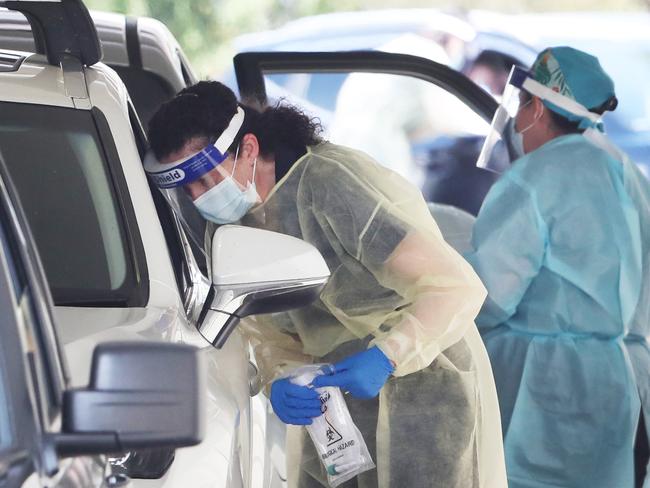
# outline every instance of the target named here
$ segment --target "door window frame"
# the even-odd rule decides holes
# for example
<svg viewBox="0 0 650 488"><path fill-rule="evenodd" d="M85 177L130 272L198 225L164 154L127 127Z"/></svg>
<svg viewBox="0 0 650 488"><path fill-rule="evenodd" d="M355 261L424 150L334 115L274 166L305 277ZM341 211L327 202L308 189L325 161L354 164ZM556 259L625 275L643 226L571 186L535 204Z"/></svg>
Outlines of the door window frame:
<svg viewBox="0 0 650 488"><path fill-rule="evenodd" d="M329 52L247 52L236 55L233 61L240 94L243 100L253 100L263 106L268 104L264 75L269 74L294 73L377 73L407 76L424 80L433 84L454 95L490 124L499 103L488 93L463 74L447 66L428 59L410 55L365 50L363 51Z"/></svg>
<svg viewBox="0 0 650 488"><path fill-rule="evenodd" d="M20 484L32 474L38 466L45 472L54 472L59 464L52 445L40 442L44 436L57 430L60 417L63 393L68 383L67 369L61 347L55 332L52 311L54 307L45 275L26 218L19 201L18 193L12 183L7 169L0 154L0 237L6 242L2 266L7 268L9 275L6 288L13 293L6 298L13 303L13 314L5 313L5 320L12 320L3 338L3 359L12 361L6 368L12 373L2 379L10 391L6 401L12 408L15 424L21 427L14 431L15 441L9 449L0 452L0 475ZM35 462L34 456L39 456L41 461Z"/></svg>
<svg viewBox="0 0 650 488"><path fill-rule="evenodd" d="M53 312L54 307L44 269L42 265L29 227L28 220L22 209L18 192L11 181L10 174L0 155L0 218L7 241L12 248L10 257L19 275L24 277L25 285L16 298L18 306L24 308L23 313L24 326L32 332L38 340L34 350L43 364L41 369L45 377L38 380L45 385L40 389L49 391L47 399L40 398L40 402L46 405L44 423L45 428L55 420L60 410L63 393L69 380L62 347L55 332Z"/></svg>
<svg viewBox="0 0 650 488"><path fill-rule="evenodd" d="M202 255L201 249L189 241L178 218L164 197L148 177L148 184L159 221L162 228L179 292L183 299L185 311L189 320L193 323L197 320L206 298L210 286L206 274L209 263L205 263L205 269L200 266L197 261ZM136 110L130 99L129 103L129 119L139 155L143 161L148 148L148 140Z"/></svg>

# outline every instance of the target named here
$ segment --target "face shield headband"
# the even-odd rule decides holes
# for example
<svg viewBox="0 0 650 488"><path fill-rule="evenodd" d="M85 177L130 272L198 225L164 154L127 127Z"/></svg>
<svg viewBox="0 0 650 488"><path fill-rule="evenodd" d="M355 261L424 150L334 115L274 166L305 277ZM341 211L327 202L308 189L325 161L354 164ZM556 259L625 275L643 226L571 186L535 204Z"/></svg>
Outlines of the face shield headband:
<svg viewBox="0 0 650 488"><path fill-rule="evenodd" d="M576 101L550 89L533 79L528 72L518 67L514 67L510 78L509 83L515 87L525 91L577 117L580 121L579 129L585 129L594 128L603 132L602 115L597 113L591 112L581 104Z"/></svg>
<svg viewBox="0 0 650 488"><path fill-rule="evenodd" d="M224 131L214 144L209 145L200 151L182 160L166 164L161 164L150 151L145 155L144 168L146 172L160 189L170 189L182 186L197 180L223 162L228 156L227 151L243 124L245 116L243 109L239 105L237 111Z"/></svg>

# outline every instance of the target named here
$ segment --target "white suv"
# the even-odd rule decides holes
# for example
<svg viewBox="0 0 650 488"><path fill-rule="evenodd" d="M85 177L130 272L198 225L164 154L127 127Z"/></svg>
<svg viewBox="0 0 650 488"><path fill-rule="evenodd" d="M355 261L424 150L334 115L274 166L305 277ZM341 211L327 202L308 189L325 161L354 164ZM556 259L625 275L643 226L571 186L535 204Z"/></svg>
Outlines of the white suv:
<svg viewBox="0 0 650 488"><path fill-rule="evenodd" d="M255 366L249 362L249 345L233 325L261 297L267 304L278 296L274 309L300 305L316 297L329 275L321 256L307 244L288 237L228 226L220 229L213 242L222 249L238 249L231 261L212 263L212 277L221 285L213 287L199 268L182 228L157 191L152 191L140 163L147 143L126 88L115 71L102 63L99 40L87 11L80 0L0 2L26 13L35 34L37 54L0 49L0 148L22 201L55 302L56 321L74 386L85 385L90 373L92 352L96 345L115 340L182 342L200 347L207 363L207 423L204 442L196 447L129 453L114 460L115 468L132 477L132 486L206 486L215 487L283 486L287 477L282 455L274 463L271 453L283 453L283 436L267 436L274 418L265 397L258 395ZM258 270L276 268L274 284ZM299 266L283 266L288 260L297 261ZM221 276L221 269L227 268L228 277ZM265 263L249 260L255 255Z"/></svg>
<svg viewBox="0 0 650 488"><path fill-rule="evenodd" d="M113 472L101 453L124 449L162 447L170 448L197 444L201 438L203 427L204 370L199 351L186 345L141 341L100 344L94 351L90 382L87 388L70 388L68 372L53 321L51 300L40 262L19 200L0 154L0 306L3 312L0 321L0 452L0 485L7 488L43 486L79 488L104 486L110 488L128 485L128 478Z"/></svg>

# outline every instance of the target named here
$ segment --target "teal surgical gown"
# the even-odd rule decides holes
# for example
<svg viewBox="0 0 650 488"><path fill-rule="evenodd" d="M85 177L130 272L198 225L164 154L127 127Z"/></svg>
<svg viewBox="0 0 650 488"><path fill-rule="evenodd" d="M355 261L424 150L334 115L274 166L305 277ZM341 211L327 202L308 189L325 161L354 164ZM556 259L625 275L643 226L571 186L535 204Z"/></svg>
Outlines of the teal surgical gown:
<svg viewBox="0 0 650 488"><path fill-rule="evenodd" d="M473 251L466 256L488 289L488 298L477 320L492 363L500 402L509 488L556 487L624 488L633 486L633 446L640 408L639 391L647 400L650 359L647 344L649 313L648 261L650 196L647 182L632 163L619 161L580 135L559 136L516 162L489 191L475 224L472 237Z"/></svg>

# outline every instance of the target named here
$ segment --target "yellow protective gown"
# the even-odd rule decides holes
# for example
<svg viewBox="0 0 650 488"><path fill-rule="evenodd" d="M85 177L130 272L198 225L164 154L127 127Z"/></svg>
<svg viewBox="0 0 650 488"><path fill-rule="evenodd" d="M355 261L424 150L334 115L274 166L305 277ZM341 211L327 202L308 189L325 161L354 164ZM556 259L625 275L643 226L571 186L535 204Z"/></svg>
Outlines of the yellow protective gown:
<svg viewBox="0 0 650 488"><path fill-rule="evenodd" d="M480 309L487 292L472 269L444 240L419 191L395 173L384 168L362 152L324 142L308 150L273 189L267 200L244 217L242 224L280 232L306 240L319 249L328 265L332 275L316 304L290 312L256 317L242 326L251 338L260 370L267 384L304 361L332 362L375 344L397 365L395 371L375 400L358 400L346 395L346 401L378 467L342 486L498 488L506 487L499 409L488 357L473 321ZM311 442L305 437L301 451L299 486L326 486L326 475Z"/></svg>

